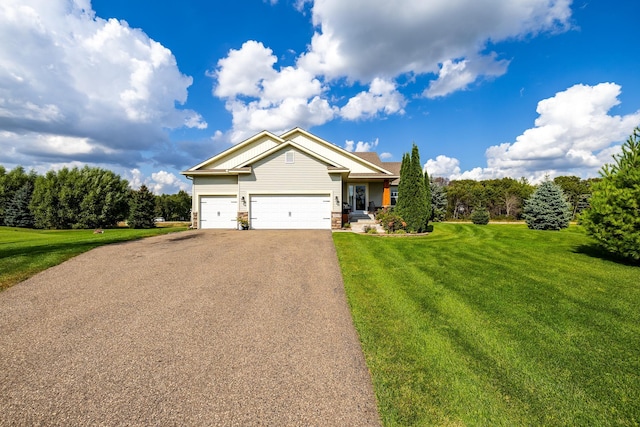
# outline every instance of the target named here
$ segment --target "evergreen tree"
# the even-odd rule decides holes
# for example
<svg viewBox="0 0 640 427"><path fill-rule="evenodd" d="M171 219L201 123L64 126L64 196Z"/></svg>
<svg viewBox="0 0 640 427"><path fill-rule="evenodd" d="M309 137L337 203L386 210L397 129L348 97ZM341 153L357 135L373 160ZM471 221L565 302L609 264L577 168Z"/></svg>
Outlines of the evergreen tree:
<svg viewBox="0 0 640 427"><path fill-rule="evenodd" d="M138 191L134 191L131 198L130 207L130 211L128 221L128 226L131 228L151 228L155 227L154 217L155 213L155 197L144 184L142 185Z"/></svg>
<svg viewBox="0 0 640 427"><path fill-rule="evenodd" d="M0 167L0 225L5 224L5 211L14 198L16 192L22 188L27 182L34 183L37 177L36 173L32 170L28 175L22 166L18 166L7 173L4 167Z"/></svg>
<svg viewBox="0 0 640 427"><path fill-rule="evenodd" d="M476 207L471 214L470 217L473 223L477 225L485 225L489 223L490 217L489 211L483 207Z"/></svg>
<svg viewBox="0 0 640 427"><path fill-rule="evenodd" d="M426 195L426 188L417 146L413 144L411 156L404 154L401 169L401 176L398 191L398 202L396 206L396 211L407 224L407 229L411 232L421 232L426 230L428 207L428 203Z"/></svg>
<svg viewBox="0 0 640 427"><path fill-rule="evenodd" d="M572 212L569 204L566 200L563 191L558 185L547 179L537 188L529 199L525 202L524 211L525 221L530 229L543 230L559 230L568 227Z"/></svg>
<svg viewBox="0 0 640 427"><path fill-rule="evenodd" d="M425 232L427 230L428 224L432 217L432 210L433 212L432 204L431 183L429 178L428 171L424 167L424 173L425 197L427 202L426 205L427 206L426 213L426 218L424 228Z"/></svg>
<svg viewBox="0 0 640 427"><path fill-rule="evenodd" d="M430 184L431 189L432 221L444 221L446 216L448 203L446 189L447 188L442 185L432 181Z"/></svg>
<svg viewBox="0 0 640 427"><path fill-rule="evenodd" d="M5 210L5 225L12 227L32 228L34 225L34 218L29 207L33 191L33 184L28 180L15 194Z"/></svg>
<svg viewBox="0 0 640 427"><path fill-rule="evenodd" d="M588 233L596 239L601 246L611 253L636 261L640 261L640 128L636 128L622 147L622 152L614 157L614 164L605 164L600 173L603 179L593 184L590 202L590 207L583 212L581 221Z"/></svg>

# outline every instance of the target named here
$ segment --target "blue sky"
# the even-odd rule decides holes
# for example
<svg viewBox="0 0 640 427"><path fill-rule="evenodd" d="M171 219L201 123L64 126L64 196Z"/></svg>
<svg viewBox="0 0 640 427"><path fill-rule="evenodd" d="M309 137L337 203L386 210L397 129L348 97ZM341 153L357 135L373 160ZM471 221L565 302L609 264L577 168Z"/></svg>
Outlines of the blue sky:
<svg viewBox="0 0 640 427"><path fill-rule="evenodd" d="M640 58L634 20L640 13L639 1L606 2L557 0L429 0L349 0L241 0L236 2L141 0L3 0L0 10L0 161L7 169L19 164L43 172L52 168L88 164L112 169L137 186L144 182L158 193L189 189L189 182L178 173L264 129L277 133L299 126L348 150L377 151L386 160L399 161L415 141L429 174L455 179L466 178L525 177L535 182L546 175L594 176L640 122Z"/></svg>

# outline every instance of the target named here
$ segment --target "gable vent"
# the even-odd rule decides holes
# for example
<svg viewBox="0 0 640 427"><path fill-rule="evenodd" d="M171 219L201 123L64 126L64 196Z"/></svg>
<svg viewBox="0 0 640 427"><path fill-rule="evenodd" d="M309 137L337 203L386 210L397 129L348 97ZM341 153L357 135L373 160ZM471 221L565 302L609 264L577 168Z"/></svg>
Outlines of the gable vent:
<svg viewBox="0 0 640 427"><path fill-rule="evenodd" d="M285 153L285 164L293 164L294 162L294 158L295 152L293 151L289 151Z"/></svg>

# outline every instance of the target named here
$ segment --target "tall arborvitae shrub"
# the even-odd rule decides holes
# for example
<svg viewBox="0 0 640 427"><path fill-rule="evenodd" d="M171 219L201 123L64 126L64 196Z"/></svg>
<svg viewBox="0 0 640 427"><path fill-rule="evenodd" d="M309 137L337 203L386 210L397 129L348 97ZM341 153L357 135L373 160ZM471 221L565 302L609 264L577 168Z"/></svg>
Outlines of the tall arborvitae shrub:
<svg viewBox="0 0 640 427"><path fill-rule="evenodd" d="M581 218L581 222L589 234L594 237L603 248L616 255L635 261L640 261L640 128L636 128L622 147L622 152L614 157L614 163L605 165L600 172L602 179L593 185L589 208L584 211Z"/></svg>
<svg viewBox="0 0 640 427"><path fill-rule="evenodd" d="M396 206L396 211L407 224L407 229L411 232L421 232L426 230L428 215L428 206L431 202L427 200L426 189L418 148L414 143L410 157L407 155L403 156L403 163L401 169L401 179L398 190L398 202Z"/></svg>
<svg viewBox="0 0 640 427"><path fill-rule="evenodd" d="M31 201L33 190L33 184L28 181L15 193L12 200L8 204L5 210L5 225L12 227L32 228L34 225L34 217L30 210L29 206Z"/></svg>
<svg viewBox="0 0 640 427"><path fill-rule="evenodd" d="M154 217L155 213L155 197L144 184L142 185L138 191L133 191L131 197L129 218L127 222L129 227L138 229L145 228L151 228L155 227Z"/></svg>
<svg viewBox="0 0 640 427"><path fill-rule="evenodd" d="M534 192L530 198L525 202L524 211L523 210L525 220L529 228L539 230L559 230L568 227L572 214L570 206L566 199L562 189L556 184L546 179Z"/></svg>
<svg viewBox="0 0 640 427"><path fill-rule="evenodd" d="M432 212L433 208L432 205L431 184L428 172L425 167L424 172L424 181L425 189L426 207L427 205L426 213L426 217L424 229L425 231L427 230L429 221L432 219Z"/></svg>

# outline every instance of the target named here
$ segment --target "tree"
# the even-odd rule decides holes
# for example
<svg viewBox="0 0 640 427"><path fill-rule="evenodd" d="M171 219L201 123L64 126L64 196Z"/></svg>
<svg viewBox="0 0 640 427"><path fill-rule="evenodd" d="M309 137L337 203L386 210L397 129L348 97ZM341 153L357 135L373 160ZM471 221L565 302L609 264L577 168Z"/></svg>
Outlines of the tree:
<svg viewBox="0 0 640 427"><path fill-rule="evenodd" d="M420 163L419 151L417 146L414 143L411 155L405 154L401 168L401 176L398 191L398 202L396 205L396 211L407 224L407 229L411 232L421 232L426 230L430 202L427 201L426 189L422 167Z"/></svg>
<svg viewBox="0 0 640 427"><path fill-rule="evenodd" d="M15 194L5 210L5 225L12 227L32 228L34 225L34 218L29 207L33 190L33 184L28 180Z"/></svg>
<svg viewBox="0 0 640 427"><path fill-rule="evenodd" d="M428 171L424 167L424 176L425 194L427 210L426 218L424 228L426 232L429 222L432 218L432 213L433 209L432 204L431 183L429 178Z"/></svg>
<svg viewBox="0 0 640 427"><path fill-rule="evenodd" d="M482 207L476 207L473 211L470 217L473 223L473 224L480 225L485 225L489 223L490 217L489 211L486 208Z"/></svg>
<svg viewBox="0 0 640 427"><path fill-rule="evenodd" d="M36 173L32 170L28 175L22 166L18 166L7 173L4 167L0 167L0 225L5 224L5 211L14 198L16 192L22 188L27 182L34 183L37 177Z"/></svg>
<svg viewBox="0 0 640 427"><path fill-rule="evenodd" d="M529 199L525 202L524 211L525 221L530 229L543 230L559 230L568 227L571 216L570 204L566 201L563 191L558 185L547 179L538 187Z"/></svg>
<svg viewBox="0 0 640 427"><path fill-rule="evenodd" d="M442 221L445 219L447 210L447 198L446 187L437 181L433 180L430 184L431 189L432 221Z"/></svg>
<svg viewBox="0 0 640 427"><path fill-rule="evenodd" d="M588 233L598 241L599 245L609 252L636 262L640 260L640 128L636 128L623 146L621 153L613 157L615 163L604 165L600 173L602 179L593 185L589 208L585 210L581 218L581 222Z"/></svg>
<svg viewBox="0 0 640 427"><path fill-rule="evenodd" d="M562 189L572 208L572 218L576 218L589 205L588 200L591 194L590 181L582 179L576 176L561 176L554 178L554 183L558 184Z"/></svg>
<svg viewBox="0 0 640 427"><path fill-rule="evenodd" d="M128 219L128 226L131 228L151 228L155 227L154 217L155 213L155 197L144 184L142 185L138 191L133 191L132 194L130 206L130 211Z"/></svg>

